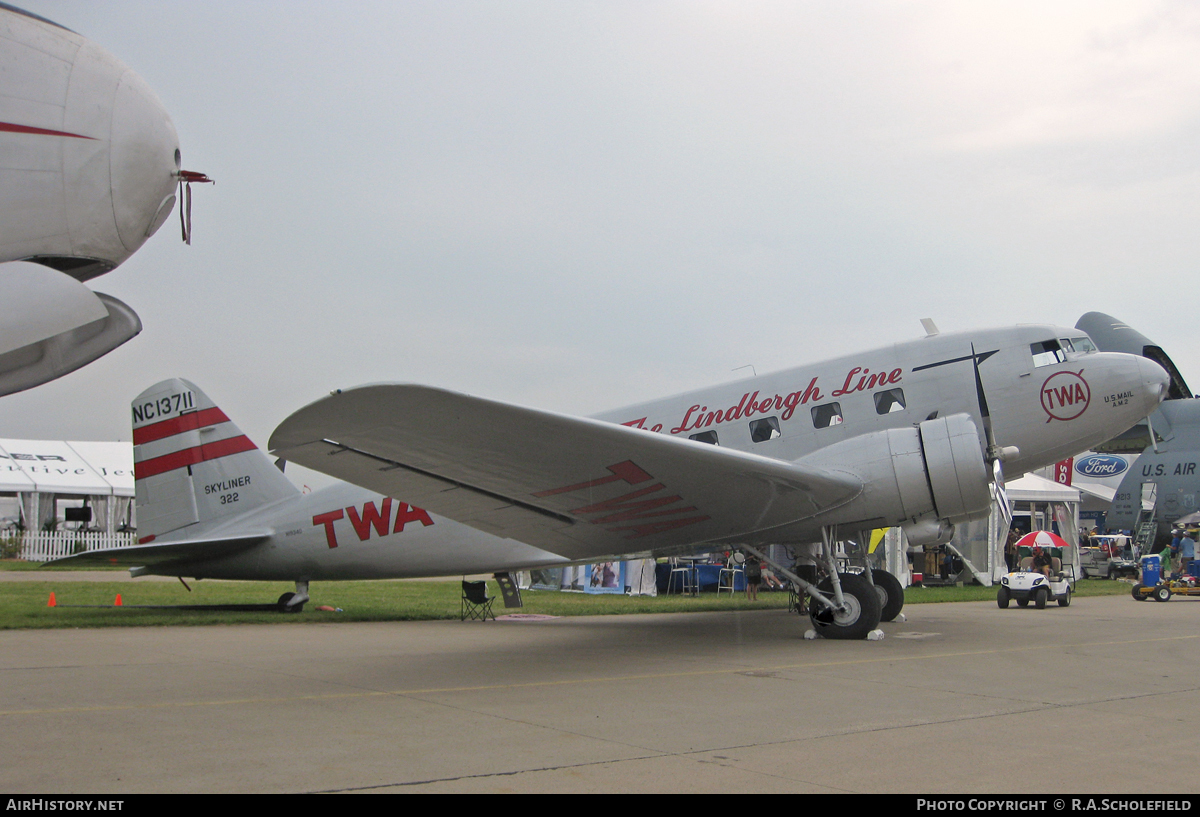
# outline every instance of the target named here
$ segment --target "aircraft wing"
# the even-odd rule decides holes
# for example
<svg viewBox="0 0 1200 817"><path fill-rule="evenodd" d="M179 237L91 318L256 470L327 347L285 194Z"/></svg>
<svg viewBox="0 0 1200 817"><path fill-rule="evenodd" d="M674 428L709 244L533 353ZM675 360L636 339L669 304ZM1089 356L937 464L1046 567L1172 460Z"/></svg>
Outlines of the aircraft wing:
<svg viewBox="0 0 1200 817"><path fill-rule="evenodd" d="M806 518L855 498L863 488L858 477L604 422L516 406L424 386L386 384L336 392L294 413L277 428L268 444L274 454L304 466L393 497L470 526L575 559L687 547L706 542L770 542L769 529Z"/></svg>
<svg viewBox="0 0 1200 817"><path fill-rule="evenodd" d="M88 551L45 562L46 566L102 565L127 567L158 566L174 563L185 564L195 561L205 561L233 554L249 548L267 538L271 534L265 532L220 538L139 545Z"/></svg>

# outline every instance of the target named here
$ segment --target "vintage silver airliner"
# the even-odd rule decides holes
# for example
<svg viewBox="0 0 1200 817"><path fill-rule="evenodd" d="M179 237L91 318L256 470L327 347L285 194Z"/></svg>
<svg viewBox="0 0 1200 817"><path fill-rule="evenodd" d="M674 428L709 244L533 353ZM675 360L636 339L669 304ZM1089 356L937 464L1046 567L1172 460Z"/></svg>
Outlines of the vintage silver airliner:
<svg viewBox="0 0 1200 817"><path fill-rule="evenodd" d="M738 548L762 554L767 544L789 545L811 569L775 565L807 595L815 629L829 637L863 638L880 622L881 598L871 582L888 574L838 572L831 546L838 532L900 526L913 544L946 543L957 524L989 513L994 486L1003 504L1003 471L1013 476L1041 468L1120 434L1156 408L1169 389L1166 371L1143 356L1098 351L1082 330L1043 324L943 335L928 321L924 338L603 413L591 418L564 415L420 385L381 384L336 391L287 417L268 444L274 455L344 480L341 484L304 496L198 387L178 378L149 388L132 403L140 546L73 556L64 561L104 561L138 567L136 572L197 577L296 581L298 590L280 603L304 604L309 581L479 573L593 561L633 554L661 555Z"/></svg>

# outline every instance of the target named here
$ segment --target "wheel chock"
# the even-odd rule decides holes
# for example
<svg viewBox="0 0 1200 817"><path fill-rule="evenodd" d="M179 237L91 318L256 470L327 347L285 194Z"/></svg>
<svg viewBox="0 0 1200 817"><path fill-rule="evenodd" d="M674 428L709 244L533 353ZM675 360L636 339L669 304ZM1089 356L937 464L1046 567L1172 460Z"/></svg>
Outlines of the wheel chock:
<svg viewBox="0 0 1200 817"><path fill-rule="evenodd" d="M885 637L885 633L880 629L875 629L867 633L866 640L871 641L882 641Z"/></svg>

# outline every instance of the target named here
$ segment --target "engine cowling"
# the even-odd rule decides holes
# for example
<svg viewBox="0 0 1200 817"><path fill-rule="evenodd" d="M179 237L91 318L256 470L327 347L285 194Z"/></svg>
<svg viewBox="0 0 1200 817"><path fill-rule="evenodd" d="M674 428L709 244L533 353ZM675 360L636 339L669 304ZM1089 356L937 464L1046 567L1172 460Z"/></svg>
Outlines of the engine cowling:
<svg viewBox="0 0 1200 817"><path fill-rule="evenodd" d="M991 504L990 479L977 427L969 414L961 413L922 422L916 427L884 430L848 439L806 457L804 461L855 474L864 482L863 493L835 512L836 524L861 524L865 527L901 526L913 545L949 542L956 524L987 514Z"/></svg>

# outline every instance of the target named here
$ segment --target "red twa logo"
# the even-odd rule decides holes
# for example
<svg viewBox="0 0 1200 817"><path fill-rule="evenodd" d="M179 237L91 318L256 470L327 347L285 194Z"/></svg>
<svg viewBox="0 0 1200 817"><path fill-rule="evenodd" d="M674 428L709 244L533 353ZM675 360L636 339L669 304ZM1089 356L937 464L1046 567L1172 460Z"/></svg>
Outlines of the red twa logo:
<svg viewBox="0 0 1200 817"><path fill-rule="evenodd" d="M1079 417L1087 408L1090 403L1090 388L1081 375L1082 369L1079 374L1071 372L1059 372L1052 375L1044 382L1041 391L1041 405L1048 415L1047 423L1053 420L1069 421Z"/></svg>

